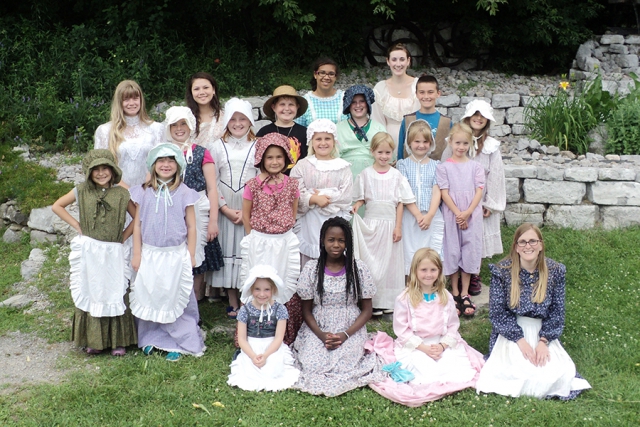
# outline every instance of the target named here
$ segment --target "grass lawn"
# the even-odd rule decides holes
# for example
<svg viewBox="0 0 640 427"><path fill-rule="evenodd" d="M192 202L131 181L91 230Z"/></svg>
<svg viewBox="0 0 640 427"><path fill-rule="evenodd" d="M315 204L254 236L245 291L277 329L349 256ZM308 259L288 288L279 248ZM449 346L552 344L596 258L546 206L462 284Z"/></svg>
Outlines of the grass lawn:
<svg viewBox="0 0 640 427"><path fill-rule="evenodd" d="M245 392L227 385L228 366L234 350L232 340L224 333L208 333L206 342L208 349L202 358L185 357L177 363L168 363L159 354L147 357L132 348L124 358L116 359L109 356L88 357L77 350L69 360L83 367L71 374L65 382L55 385L26 385L11 393L0 393L0 425L177 426L394 426L417 425L501 426L629 426L640 425L640 289L640 229L605 232L544 229L547 256L567 265L567 302L566 323L562 341L581 373L594 387L572 402L526 398L513 399L494 395L478 395L470 389L418 408L408 408L388 401L368 388L358 389L335 398L317 397L290 390L276 393ZM53 305L47 313L25 316L18 310L0 309L0 334L13 330L32 331L52 341L68 340L73 304L60 276L65 268L64 251L53 247L49 252L50 260L37 283L40 289L49 294ZM0 294L5 297L12 282L18 280L15 272L16 256L28 253L28 242L13 245L0 245ZM490 324L485 311L462 324L461 333L470 344L482 352L487 352ZM224 304L201 304L201 315L208 330L217 325L234 325L224 316ZM369 330L392 330L389 322L369 322ZM508 243L514 230L505 228L502 233ZM488 270L483 262L483 277L487 280Z"/></svg>

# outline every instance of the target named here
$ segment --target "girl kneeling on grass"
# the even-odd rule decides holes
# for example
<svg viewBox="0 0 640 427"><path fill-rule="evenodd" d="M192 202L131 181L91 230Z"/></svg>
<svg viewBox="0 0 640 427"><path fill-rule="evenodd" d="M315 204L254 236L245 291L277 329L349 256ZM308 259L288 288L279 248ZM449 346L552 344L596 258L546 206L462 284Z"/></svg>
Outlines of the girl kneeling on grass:
<svg viewBox="0 0 640 427"><path fill-rule="evenodd" d="M183 353L201 357L205 348L198 324L199 314L193 286L192 268L195 264L196 228L194 205L200 198L199 194L182 183L180 177L186 166L182 151L175 144L167 143L156 146L147 156L147 166L151 175L148 183L130 188L131 197L136 206L134 222L134 249L132 266L138 273L131 291L131 307L133 314L137 317L138 343L145 355L150 355L156 348L168 352L167 361L177 361Z"/></svg>
<svg viewBox="0 0 640 427"><path fill-rule="evenodd" d="M115 185L121 181L122 172L116 164L115 156L107 149L91 150L83 160L83 171L87 180L53 203L52 211L79 233L71 242L71 252L69 256L71 270L70 283L72 298L76 307L72 324L72 338L77 346L84 347L87 354L98 354L110 347L112 356L123 356L126 352L125 347L138 343L133 316L129 308L128 287L131 272L126 263L123 243L133 232L133 223L123 231L127 212L134 216L135 208L126 189ZM79 221L72 217L64 208L76 200L78 205Z"/></svg>
<svg viewBox="0 0 640 427"><path fill-rule="evenodd" d="M257 265L251 269L242 289L241 299L244 304L238 312L238 341L242 351L232 363L228 384L245 390L256 391L264 390L275 391L290 388L298 379L300 371L293 366L294 361L290 348L283 342L288 316L288 312L284 305L276 300L284 289L282 280L273 267L266 265Z"/></svg>

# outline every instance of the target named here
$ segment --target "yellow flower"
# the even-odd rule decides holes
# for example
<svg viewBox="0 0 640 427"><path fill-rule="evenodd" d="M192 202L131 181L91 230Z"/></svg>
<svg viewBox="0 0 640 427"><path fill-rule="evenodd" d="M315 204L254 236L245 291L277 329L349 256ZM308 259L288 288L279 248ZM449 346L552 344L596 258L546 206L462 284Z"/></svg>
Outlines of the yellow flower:
<svg viewBox="0 0 640 427"><path fill-rule="evenodd" d="M561 83L560 81L559 87L563 89L565 91L567 90L569 86L569 82L567 81L562 81Z"/></svg>

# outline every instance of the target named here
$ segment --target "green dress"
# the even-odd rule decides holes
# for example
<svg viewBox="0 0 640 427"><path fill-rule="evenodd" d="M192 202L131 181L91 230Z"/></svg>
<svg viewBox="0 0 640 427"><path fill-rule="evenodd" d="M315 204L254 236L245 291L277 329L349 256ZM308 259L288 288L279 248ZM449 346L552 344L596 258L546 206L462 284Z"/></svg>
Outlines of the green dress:
<svg viewBox="0 0 640 427"><path fill-rule="evenodd" d="M363 128L365 131L368 141L358 138L354 132L354 128L349 122L349 120L343 120L337 124L337 136L339 147L339 153L341 158L351 163L351 169L354 180L360 172L366 168L373 165L374 159L370 150L370 144L374 135L379 132L386 132L385 127L381 124L372 120Z"/></svg>
<svg viewBox="0 0 640 427"><path fill-rule="evenodd" d="M83 235L98 240L106 242L122 242L125 221L128 203L130 199L129 192L125 188L116 186L106 189L100 189L89 183L85 182L77 186L75 190L79 211L80 225ZM137 332L132 314L129 308L129 292L124 297L126 308L125 313L121 316L97 318L82 310L76 308L73 319L72 332L72 339L77 346L103 350L108 348L125 347L137 344Z"/></svg>

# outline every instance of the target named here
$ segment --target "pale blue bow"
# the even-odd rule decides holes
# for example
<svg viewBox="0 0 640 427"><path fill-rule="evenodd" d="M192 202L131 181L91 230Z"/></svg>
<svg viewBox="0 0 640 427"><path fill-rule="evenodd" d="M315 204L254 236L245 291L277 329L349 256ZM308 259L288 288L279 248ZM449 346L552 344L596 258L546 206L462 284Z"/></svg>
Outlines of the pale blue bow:
<svg viewBox="0 0 640 427"><path fill-rule="evenodd" d="M401 383L404 382L409 382L415 378L414 374L408 370L402 368L400 362L395 362L383 366L382 369L383 371L388 372L393 381Z"/></svg>

